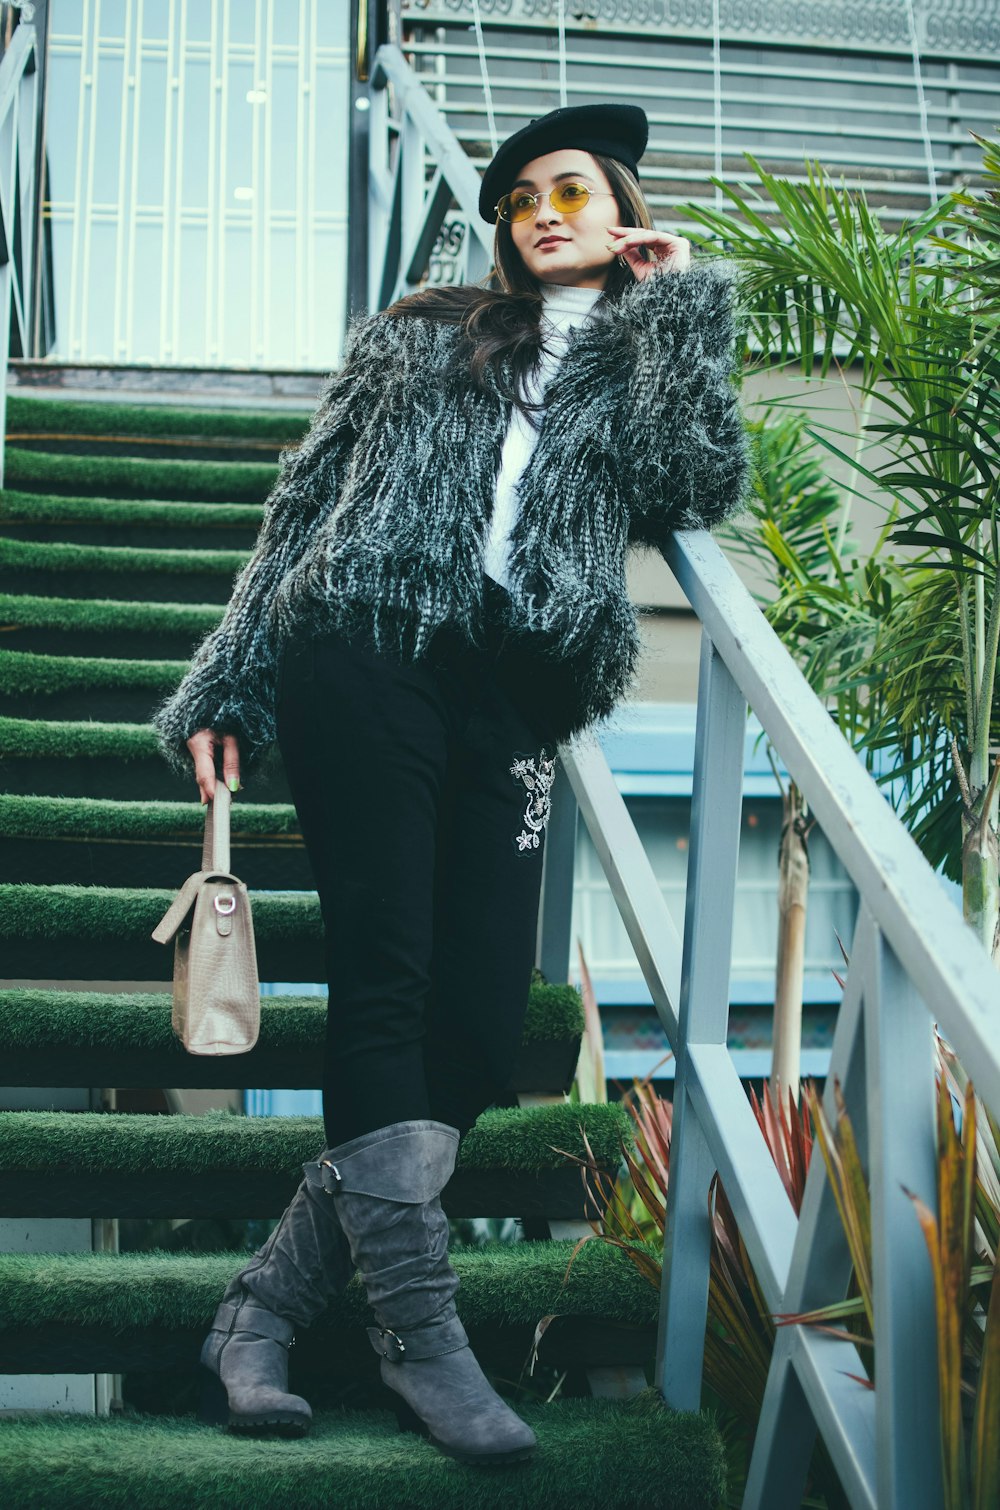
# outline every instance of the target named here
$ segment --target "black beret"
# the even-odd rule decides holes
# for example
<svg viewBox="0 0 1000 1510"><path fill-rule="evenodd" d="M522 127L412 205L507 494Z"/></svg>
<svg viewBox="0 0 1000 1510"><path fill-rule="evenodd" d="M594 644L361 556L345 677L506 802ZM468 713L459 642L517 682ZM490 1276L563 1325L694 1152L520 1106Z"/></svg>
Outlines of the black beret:
<svg viewBox="0 0 1000 1510"><path fill-rule="evenodd" d="M637 164L645 149L648 137L648 123L644 111L636 106L608 103L561 108L535 119L507 139L499 148L487 168L481 183L479 210L483 219L492 224L496 221L495 204L508 191L519 170L536 157L564 148L575 148L618 161L638 177Z"/></svg>

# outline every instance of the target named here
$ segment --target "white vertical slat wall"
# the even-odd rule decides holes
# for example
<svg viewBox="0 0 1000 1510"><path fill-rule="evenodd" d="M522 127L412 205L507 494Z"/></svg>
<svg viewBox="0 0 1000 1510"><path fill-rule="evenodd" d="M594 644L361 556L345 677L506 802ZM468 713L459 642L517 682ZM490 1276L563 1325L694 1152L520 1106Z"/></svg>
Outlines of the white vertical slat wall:
<svg viewBox="0 0 1000 1510"><path fill-rule="evenodd" d="M218 367L324 368L338 359L344 320L347 184L348 0L52 0L48 128L57 338L53 357L60 360Z"/></svg>

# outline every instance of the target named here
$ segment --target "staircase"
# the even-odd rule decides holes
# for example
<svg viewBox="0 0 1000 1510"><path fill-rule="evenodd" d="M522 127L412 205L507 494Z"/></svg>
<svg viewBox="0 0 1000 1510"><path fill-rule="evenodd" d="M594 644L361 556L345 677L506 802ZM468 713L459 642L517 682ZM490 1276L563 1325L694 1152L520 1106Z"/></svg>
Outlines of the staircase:
<svg viewBox="0 0 1000 1510"><path fill-rule="evenodd" d="M280 448L302 435L307 415L10 397L6 489L0 497L0 1038L7 1087L129 1086L112 1110L0 1112L0 1217L116 1217L133 1237L145 1221L212 1219L214 1228L256 1221L255 1246L296 1188L302 1164L324 1144L319 1119L184 1112L185 1091L315 1086L326 999L294 994L263 998L260 1043L249 1056L215 1061L187 1057L171 1036L168 986L171 957L149 934L199 857L204 810L158 755L148 712L180 678L192 646L217 620L255 535ZM539 979L533 984L512 1105L487 1112L463 1141L457 1171L443 1198L450 1217L518 1217L527 1240L457 1248L461 1312L482 1362L539 1433L535 1461L500 1475L459 1466L397 1431L379 1403L362 1293L355 1282L292 1351L292 1384L319 1405L313 1433L302 1443L246 1441L192 1417L197 1352L227 1279L244 1261L245 1247L0 1255L0 1372L123 1375L125 1408L111 1416L0 1416L0 1501L23 1509L115 1505L265 1507L293 1498L303 1507L624 1506L713 1508L725 1490L722 1440L708 1416L670 1412L653 1391L594 1399L653 1361L658 1298L621 1249L590 1242L565 1271L588 1214L574 1153L615 1168L627 1122L619 1108L566 1102L583 1028L577 992ZM252 889L261 979L296 984L323 979L320 913L279 760L253 776L232 811L233 867ZM540 1378L566 1378L552 1402L523 1369L539 1320L556 1313L539 1346Z"/></svg>

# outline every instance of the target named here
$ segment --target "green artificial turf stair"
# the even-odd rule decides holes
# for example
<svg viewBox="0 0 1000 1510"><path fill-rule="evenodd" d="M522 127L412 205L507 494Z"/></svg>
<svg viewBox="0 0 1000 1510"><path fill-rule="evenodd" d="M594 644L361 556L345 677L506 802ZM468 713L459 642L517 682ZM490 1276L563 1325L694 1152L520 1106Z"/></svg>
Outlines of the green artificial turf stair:
<svg viewBox="0 0 1000 1510"><path fill-rule="evenodd" d="M0 1113L0 1181L45 1173L50 1180L98 1181L162 1173L183 1175L193 1191L198 1180L219 1181L228 1175L255 1174L274 1179L292 1175L323 1146L322 1120L314 1117L242 1117L219 1111L192 1117L108 1113L12 1111ZM615 1166L619 1159L621 1138L628 1133L628 1116L618 1104L584 1105L560 1102L532 1107L495 1107L485 1112L462 1140L455 1172L476 1180L501 1172L532 1179L553 1171L566 1173L567 1159L584 1153L584 1136L598 1164ZM31 1199L37 1204L50 1201L44 1189ZM5 1215L15 1209L8 1200Z"/></svg>
<svg viewBox="0 0 1000 1510"><path fill-rule="evenodd" d="M652 1393L624 1403L588 1399L520 1407L539 1437L539 1448L530 1462L498 1473L453 1463L412 1437L399 1434L387 1413L323 1412L305 1441L261 1443L206 1430L189 1421L137 1417L97 1422L28 1420L0 1424L0 1496L21 1510L132 1510L136 1504L168 1510L271 1510L286 1503L300 1510L608 1510L621 1506L641 1506L645 1510L716 1510L725 1488L725 1462L718 1432L706 1417L668 1412Z"/></svg>
<svg viewBox="0 0 1000 1510"><path fill-rule="evenodd" d="M29 592L51 592L56 585L69 595L130 599L136 597L181 602L227 602L236 576L249 553L231 550L162 548L69 544L50 541L40 542L0 538L0 587L9 591L13 587Z"/></svg>
<svg viewBox="0 0 1000 1510"><path fill-rule="evenodd" d="M61 655L70 652L115 658L144 658L153 648L160 658L185 659L203 635L219 624L224 608L211 604L184 604L20 594L0 593L0 645L7 650Z"/></svg>
<svg viewBox="0 0 1000 1510"><path fill-rule="evenodd" d="M173 547L190 542L193 531L204 546L250 550L263 517L262 505L252 504L190 503L49 495L13 491L4 494L4 509L0 522L0 537L21 541L58 541L93 545Z"/></svg>
<svg viewBox="0 0 1000 1510"><path fill-rule="evenodd" d="M204 826L204 808L196 801L174 803L0 794L0 840L6 855L5 873L13 880L37 883L56 881L113 886L122 882L151 887L172 876L181 884L190 870L191 849L200 842ZM231 823L233 867L250 888L309 889L312 881L294 807L290 804L255 804L242 801L234 806Z"/></svg>
<svg viewBox="0 0 1000 1510"><path fill-rule="evenodd" d="M592 1213L580 1161L615 1172L630 1123L620 1107L567 1103L584 1025L577 991L538 980L532 986L510 1103L485 1113L464 1139L444 1206L460 1226L477 1217L520 1219L523 1240L456 1248L460 1310L484 1364L538 1431L536 1459L507 1473L475 1472L398 1433L381 1407L363 1293L356 1281L292 1350L292 1377L318 1404L313 1433L303 1442L240 1440L190 1417L198 1351L224 1286L284 1206L324 1139L321 1119L139 1110L0 1112L0 1215L27 1226L45 1217L120 1218L126 1252L0 1254L0 1374L108 1373L124 1380L125 1413L114 1419L0 1416L0 1504L29 1507L270 1507L283 1502L343 1510L473 1510L493 1506L579 1510L623 1504L717 1510L726 1477L722 1441L710 1418L672 1413L652 1391L622 1399L555 1398L607 1380L640 1382L655 1348L657 1294L625 1249L579 1240ZM0 500L0 1080L10 1087L112 1087L147 1109L153 1096L256 1087L316 1090L323 1060L326 997L294 993L325 975L321 914L279 758L261 763L232 808L233 867L251 889L260 976L287 993L262 998L260 1042L251 1054L215 1060L186 1055L170 1029L172 952L149 935L200 858L204 816L192 778L179 778L161 759L148 715L181 678L194 645L218 622L235 576L252 548L281 448L297 444L308 414L70 402L10 396L5 488ZM526 1366L534 1342L545 1382L532 1385ZM479 982L469 979L468 1012L478 1011ZM156 1415L140 1414L152 1388Z"/></svg>
<svg viewBox="0 0 1000 1510"><path fill-rule="evenodd" d="M34 718L121 720L146 720L155 706L176 687L185 671L186 662L42 654L0 649L0 715Z"/></svg>
<svg viewBox="0 0 1000 1510"><path fill-rule="evenodd" d="M219 1059L187 1055L172 1032L170 995L12 989L0 992L0 1043L4 1047L3 1078L10 1085L72 1086L106 1081L134 1087L238 1087L266 1082L273 1088L316 1088L324 1049L326 998L311 996L275 996L262 999L259 1042L250 1054ZM574 1072L583 1025L580 997L572 988L535 983L531 988L521 1047L511 1086L516 1091L567 1090ZM470 1011L475 1009L476 985L469 989Z"/></svg>
<svg viewBox="0 0 1000 1510"><path fill-rule="evenodd" d="M90 1366L110 1371L192 1369L221 1294L243 1260L234 1253L150 1252L124 1254L0 1255L0 1373L30 1351L38 1371ZM517 1373L528 1356L539 1317L555 1316L539 1344L539 1361L561 1368L647 1357L657 1319L656 1295L623 1249L594 1240L574 1255L574 1241L492 1244L454 1252L453 1261L460 1280L459 1311L482 1356ZM321 1319L296 1339L295 1367L301 1375L322 1372L346 1385L352 1373L377 1362L363 1330L370 1320L361 1283L355 1278L343 1294L334 1298Z"/></svg>
<svg viewBox="0 0 1000 1510"><path fill-rule="evenodd" d="M75 796L154 800L169 796L191 800L191 782L168 769L159 753L155 732L149 724L88 719L6 716L0 713L0 789L10 794ZM279 760L263 761L246 788L257 797L288 802L290 793Z"/></svg>
<svg viewBox="0 0 1000 1510"><path fill-rule="evenodd" d="M241 444L273 453L300 438L309 421L309 412L222 409L210 410L167 405L152 405L50 400L39 401L23 395L10 394L7 404L8 445L13 447L36 446L43 440L75 443L78 451L86 441L118 439L135 450L161 440L202 446L205 442Z"/></svg>
<svg viewBox="0 0 1000 1510"><path fill-rule="evenodd" d="M21 491L36 491L78 497L92 491L99 496L143 500L174 500L186 502L259 503L265 498L276 472L272 463L171 460L123 457L50 454L40 450L11 448L6 455L6 484Z"/></svg>
<svg viewBox="0 0 1000 1510"><path fill-rule="evenodd" d="M0 1112L0 1216L195 1217L275 1217L283 1210L301 1178L301 1165L324 1147L321 1120L304 1117L249 1118L214 1113L195 1117L106 1113ZM443 1199L451 1216L523 1216L573 1220L586 1214L580 1175L571 1160L585 1155L584 1131L597 1164L613 1172L618 1163L623 1126L617 1107L563 1105L494 1109L486 1113L464 1139L456 1172Z"/></svg>
<svg viewBox="0 0 1000 1510"><path fill-rule="evenodd" d="M99 886L0 884L0 947L9 979L168 980L172 973L172 952L150 937L189 872L200 867L200 846L196 854L193 847L183 875L173 871L170 888L115 888ZM324 979L322 924L318 900L313 892L251 895L260 979L267 981L312 982Z"/></svg>

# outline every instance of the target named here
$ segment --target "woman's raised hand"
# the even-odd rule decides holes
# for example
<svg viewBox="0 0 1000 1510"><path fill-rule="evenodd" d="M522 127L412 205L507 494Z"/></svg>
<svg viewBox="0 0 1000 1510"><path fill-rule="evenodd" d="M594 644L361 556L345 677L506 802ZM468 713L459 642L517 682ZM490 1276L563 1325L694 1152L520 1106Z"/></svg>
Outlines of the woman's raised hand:
<svg viewBox="0 0 1000 1510"><path fill-rule="evenodd" d="M691 243L683 237L651 229L626 227L613 225L606 228L613 238L608 249L624 258L638 281L661 271L684 272L691 264ZM654 255L648 260L642 248L648 248Z"/></svg>
<svg viewBox="0 0 1000 1510"><path fill-rule="evenodd" d="M223 753L223 778L231 791L235 792L240 789L240 758L237 737L231 734L220 734L211 729L202 729L193 734L186 742L194 760L194 773L200 792L202 806L214 798L217 778L215 756L216 747L221 745Z"/></svg>

